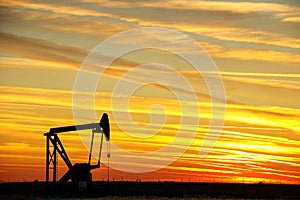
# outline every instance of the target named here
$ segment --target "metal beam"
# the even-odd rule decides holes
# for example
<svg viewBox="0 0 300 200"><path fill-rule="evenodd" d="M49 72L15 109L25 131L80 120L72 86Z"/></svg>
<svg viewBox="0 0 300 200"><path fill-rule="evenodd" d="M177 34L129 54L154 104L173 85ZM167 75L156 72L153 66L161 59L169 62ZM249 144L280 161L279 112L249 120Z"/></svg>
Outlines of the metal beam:
<svg viewBox="0 0 300 200"><path fill-rule="evenodd" d="M47 135L54 135L59 133L75 131L93 129L94 131L95 132L100 133L104 133L105 136L107 141L111 140L110 139L110 132L109 119L107 114L105 113L104 113L99 123L92 123L79 125L65 126L61 127L51 128L50 129L48 133L44 133L45 137Z"/></svg>

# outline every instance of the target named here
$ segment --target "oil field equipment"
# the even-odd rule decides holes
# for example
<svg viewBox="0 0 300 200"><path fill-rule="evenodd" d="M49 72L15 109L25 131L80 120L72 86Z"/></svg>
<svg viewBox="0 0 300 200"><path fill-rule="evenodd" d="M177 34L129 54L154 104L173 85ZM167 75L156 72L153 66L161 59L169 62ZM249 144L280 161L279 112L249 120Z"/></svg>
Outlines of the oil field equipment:
<svg viewBox="0 0 300 200"><path fill-rule="evenodd" d="M53 183L57 182L57 175L58 165L57 152L61 157L63 161L64 161L68 168L67 172L58 180L59 183L64 183L70 180L77 185L82 183L87 184L92 181L92 175L90 171L97 168L100 168L101 150L102 152L103 134L108 142L110 141L110 128L108 114L104 113L99 123L94 123L78 125L60 127L54 128L50 128L49 132L43 134L46 136L46 183L49 183L50 173L50 169L52 169L53 175L52 174ZM92 132L91 142L88 163L75 163L73 166L62 143L58 136L59 133L74 131L77 130L91 130ZM91 160L94 138L94 133L100 133L101 137L98 161L96 165L91 165ZM108 151L108 157L110 154Z"/></svg>

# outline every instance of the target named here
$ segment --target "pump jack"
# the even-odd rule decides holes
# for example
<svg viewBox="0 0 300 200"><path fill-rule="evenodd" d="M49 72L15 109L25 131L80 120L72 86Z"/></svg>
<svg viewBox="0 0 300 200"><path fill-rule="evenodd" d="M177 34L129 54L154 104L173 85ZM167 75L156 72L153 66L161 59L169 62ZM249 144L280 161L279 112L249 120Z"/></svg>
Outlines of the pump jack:
<svg viewBox="0 0 300 200"><path fill-rule="evenodd" d="M59 154L67 166L69 170L59 179L59 183L64 183L70 181L71 179L73 183L77 184L80 182L84 182L88 183L92 181L92 175L90 171L97 168L100 168L100 161L102 148L103 138L103 134L105 135L106 141L110 141L110 130L108 114L104 113L99 123L94 123L78 125L60 127L54 128L50 128L49 132L43 134L46 136L46 183L49 183L50 169L52 169L53 173L52 177L53 179L53 183L56 183L57 179L57 169L58 165L57 158L57 152ZM79 130L89 130L90 128L92 131L92 135L88 163L75 163L73 166L63 146L61 141L58 136L59 133L74 131ZM98 161L96 165L91 165L91 158L93 146L94 134L96 133L101 133L100 151L99 152ZM49 146L51 142L52 146ZM52 164L52 168L50 167Z"/></svg>

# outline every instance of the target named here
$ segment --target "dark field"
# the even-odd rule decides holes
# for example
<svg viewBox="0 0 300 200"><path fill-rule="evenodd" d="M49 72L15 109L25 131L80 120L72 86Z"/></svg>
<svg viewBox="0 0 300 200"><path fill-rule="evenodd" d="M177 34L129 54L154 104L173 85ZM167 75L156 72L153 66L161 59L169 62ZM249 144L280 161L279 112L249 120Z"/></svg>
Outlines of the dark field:
<svg viewBox="0 0 300 200"><path fill-rule="evenodd" d="M53 185L49 185L48 190L44 182L33 183L33 182L21 182L17 183L0 183L1 199L69 199L80 199L84 198L91 199L139 199L163 199L167 200L172 199L300 199L300 185L270 184L237 184L215 183L192 183L170 182L94 182L88 187L86 191L78 191L78 187L76 187L71 183L58 186Z"/></svg>

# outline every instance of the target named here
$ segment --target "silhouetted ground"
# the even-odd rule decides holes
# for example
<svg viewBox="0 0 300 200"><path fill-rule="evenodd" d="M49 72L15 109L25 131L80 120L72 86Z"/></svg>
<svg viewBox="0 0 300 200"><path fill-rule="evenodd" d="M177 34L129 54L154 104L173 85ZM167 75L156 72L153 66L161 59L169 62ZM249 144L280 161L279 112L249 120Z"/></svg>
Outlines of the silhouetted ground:
<svg viewBox="0 0 300 200"><path fill-rule="evenodd" d="M0 183L1 199L64 199L68 198L77 199L81 198L104 199L125 199L192 199L262 199L300 199L300 185L270 184L239 184L217 183L198 183L164 182L94 182L88 187L86 191L79 191L77 186L75 186L71 183L58 186L50 184L47 191L45 182L19 182L17 183Z"/></svg>

